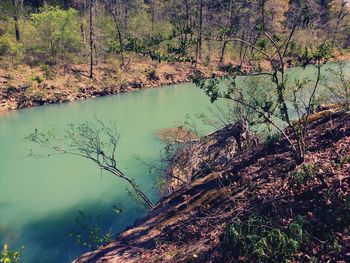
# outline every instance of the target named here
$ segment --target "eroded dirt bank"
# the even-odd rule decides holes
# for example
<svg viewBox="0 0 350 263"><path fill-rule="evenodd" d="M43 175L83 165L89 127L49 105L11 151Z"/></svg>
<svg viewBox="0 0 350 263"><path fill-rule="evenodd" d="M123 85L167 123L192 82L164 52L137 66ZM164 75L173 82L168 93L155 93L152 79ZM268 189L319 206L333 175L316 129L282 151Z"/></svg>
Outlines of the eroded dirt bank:
<svg viewBox="0 0 350 263"><path fill-rule="evenodd" d="M190 63L178 62L171 63L167 62L160 63L142 59L134 61L128 65L128 70L121 70L119 65L114 62L99 63L95 66L93 79L89 79L89 65L52 66L44 65L31 67L27 65L18 65L5 68L0 66L0 112L57 103L68 102L103 96L116 94L180 83L185 83L190 81L194 71L198 70L202 72L204 78L219 77L225 76L231 68L241 64L236 61L231 61L224 64L217 62L212 62L208 65L199 64L195 65ZM263 60L258 63L246 63L242 65L241 70L247 72L261 69L268 70L271 68L269 63ZM349 53L342 56L338 55L331 61L337 62L342 61L349 61ZM298 66L297 62L288 66Z"/></svg>
<svg viewBox="0 0 350 263"><path fill-rule="evenodd" d="M199 70L203 72L205 77L215 77L224 76L223 72L217 69L217 65L208 66L208 67L197 65L196 67L188 63L173 63L133 62L127 71L120 70L117 66L113 67L109 64L100 64L95 67L95 72L93 80L89 78L89 69L87 65L73 65L65 68L44 66L40 67L31 67L22 65L9 69L0 69L0 112L49 104L75 101L90 98L134 91L148 88L152 88L166 85L189 82L190 77L194 70Z"/></svg>
<svg viewBox="0 0 350 263"><path fill-rule="evenodd" d="M293 255L294 262L310 262L314 257L320 262L348 262L350 258L350 177L350 113L342 111L324 114L314 118L305 139L308 150L305 166L310 173L308 174L294 163L287 144L283 139L270 145L262 144L241 153L237 153L230 126L211 135L194 144L182 158L183 170L171 169L174 174L189 178L187 183L174 182L177 184L173 192L159 201L155 209L131 228L126 230L116 237L115 241L95 251L85 254L75 261L76 263L97 262L247 262L247 257L222 246L222 236L226 225L243 220L254 214L271 219L279 229L288 229L295 217L302 217L307 223L310 237L302 246L299 253ZM329 245L328 236L332 236L339 246ZM303 180L299 178L305 172Z"/></svg>

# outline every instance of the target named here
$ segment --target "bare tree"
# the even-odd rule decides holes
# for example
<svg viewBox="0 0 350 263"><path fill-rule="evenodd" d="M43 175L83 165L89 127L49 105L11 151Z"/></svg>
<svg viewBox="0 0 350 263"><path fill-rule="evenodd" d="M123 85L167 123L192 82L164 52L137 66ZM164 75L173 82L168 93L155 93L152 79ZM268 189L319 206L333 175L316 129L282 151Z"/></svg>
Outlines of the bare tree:
<svg viewBox="0 0 350 263"><path fill-rule="evenodd" d="M93 78L94 57L94 33L93 18L93 14L94 0L90 0L89 3L89 17L90 35L90 76L88 77Z"/></svg>
<svg viewBox="0 0 350 263"><path fill-rule="evenodd" d="M240 66L232 74L231 85L226 92L222 93L218 87L218 82L212 79L208 82L197 77L193 78L196 85L203 89L210 98L212 102L220 98L228 99L250 109L258 114L267 123L271 125L279 131L289 143L293 151L297 163L303 163L305 155L305 147L303 137L309 115L312 113L312 106L314 105L316 92L319 85L321 74L321 65L326 62L330 55L330 46L326 43L321 44L314 52L306 52L303 56L303 65L312 64L316 65L317 73L315 84L311 91L308 101L304 106L305 118L305 122L300 119L304 116L300 115L299 121L295 124L292 120L287 105L287 95L290 91L287 86L286 61L287 52L291 41L296 30L302 20L305 10L301 10L299 15L295 19L294 24L287 36L283 39L276 40L263 28L261 28L262 34L266 42L270 44L272 48L270 53L262 48L258 44L251 43L241 38L236 38L226 39L229 41L238 42L256 52L260 54L270 64L271 70L266 72L258 71L250 73L242 72ZM243 93L235 94L236 88L236 77L239 75L243 76L260 75L270 76L271 83L274 87L274 91L276 95L276 101L278 105L278 111L277 113L264 105L247 100ZM272 116L275 116L285 123L292 132L292 136L288 135L281 126L277 124ZM299 107L295 101L292 102L295 107ZM299 85L299 91L300 89L305 85ZM222 41L219 37L218 41Z"/></svg>
<svg viewBox="0 0 350 263"><path fill-rule="evenodd" d="M196 58L200 60L202 59L202 48L203 30L203 14L204 4L203 0L199 0L198 6L199 12L199 25L197 42L196 53Z"/></svg>
<svg viewBox="0 0 350 263"><path fill-rule="evenodd" d="M340 0L340 3L336 2L337 7L339 4L339 9L336 16L336 20L335 24L332 28L332 32L331 30L330 33L333 32L332 40L331 44L333 48L334 47L337 36L341 25L344 19L349 15L349 11L348 4L349 4L347 0Z"/></svg>
<svg viewBox="0 0 350 263"><path fill-rule="evenodd" d="M147 207L151 209L154 208L154 204L139 187L134 180L124 174L119 168L117 164L116 155L117 146L119 139L119 135L115 123L107 125L100 120L96 120L96 122L86 122L75 125L73 124L69 125L63 138L58 138L54 132L43 133L36 130L25 138L27 141L35 143L50 151L44 156L48 156L48 157L59 154L67 154L81 157L90 160L99 166L99 168L112 174L117 177L122 179L130 185L136 194ZM35 157L41 157L44 155L32 154L31 155Z"/></svg>
<svg viewBox="0 0 350 263"><path fill-rule="evenodd" d="M111 16L113 20L115 27L116 35L115 33L116 39L119 45L119 49L115 51L120 55L121 63L121 69L126 70L130 61L126 62L125 49L125 35L122 33L127 30L129 17L129 9L133 8L133 1L115 0L104 0L105 7Z"/></svg>

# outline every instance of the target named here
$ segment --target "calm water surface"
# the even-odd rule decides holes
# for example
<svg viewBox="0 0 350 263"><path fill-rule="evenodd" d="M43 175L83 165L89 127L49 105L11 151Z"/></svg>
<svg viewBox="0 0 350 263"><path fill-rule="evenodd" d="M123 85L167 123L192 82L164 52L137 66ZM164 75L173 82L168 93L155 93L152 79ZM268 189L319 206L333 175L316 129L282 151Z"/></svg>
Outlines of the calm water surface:
<svg viewBox="0 0 350 263"><path fill-rule="evenodd" d="M0 114L0 244L6 242L16 248L24 245L22 261L26 263L62 263L69 262L85 251L69 237L70 230L77 229L76 220L80 211L92 216L92 222L103 225L106 230L113 228L114 233L120 231L131 225L144 214L125 192L126 184L108 174L102 173L93 163L69 156L57 156L49 158L35 159L25 157L31 149L38 150L35 146L23 141L24 137L35 129L43 130L54 129L62 133L67 124L91 120L96 116L106 120L117 121L121 139L118 150L118 162L127 175L132 176L144 190L155 201L159 198L157 192L152 186L154 178L148 174L147 168L135 158L136 154L145 159L156 159L162 146L160 141L156 139L155 134L160 128L174 127L183 122L188 113L191 117L197 113L208 113L209 100L201 91L190 84L179 85L66 104L52 105ZM294 69L291 74L297 76L311 76L315 73L313 69L308 70ZM123 204L124 210L117 216L113 211L113 205ZM205 127L198 122L204 132L210 131L210 127Z"/></svg>
<svg viewBox="0 0 350 263"><path fill-rule="evenodd" d="M105 226L107 230L112 226L115 233L134 223L143 213L125 192L126 184L108 174L102 172L93 164L88 161L69 156L57 156L49 158L35 159L26 157L30 149L38 150L35 145L23 141L24 136L36 129L43 130L53 129L62 134L67 124L90 120L97 116L106 121L116 119L121 138L118 150L118 162L127 175L134 177L155 202L158 197L157 192L152 186L153 179L141 162L134 158L136 154L146 159L157 158L162 144L155 136L157 130L168 127L175 127L185 120L186 114L192 115L206 111L210 103L205 95L192 85L186 84L161 88L67 104L53 105L17 111L0 115L0 238L15 247L24 246L23 255L23 262L44 262L57 263L68 262L84 251L68 236L72 229L77 227L76 220L79 210L94 217L92 221ZM112 210L119 203L123 204L124 212L117 216Z"/></svg>

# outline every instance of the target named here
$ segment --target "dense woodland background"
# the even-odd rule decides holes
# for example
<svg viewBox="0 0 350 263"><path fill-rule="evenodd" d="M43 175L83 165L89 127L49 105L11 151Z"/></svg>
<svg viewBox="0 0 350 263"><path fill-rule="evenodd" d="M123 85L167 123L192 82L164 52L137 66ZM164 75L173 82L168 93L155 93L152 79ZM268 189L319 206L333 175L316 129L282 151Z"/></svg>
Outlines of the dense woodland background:
<svg viewBox="0 0 350 263"><path fill-rule="evenodd" d="M262 31L266 31L278 42L286 39L296 23L295 33L288 49L288 56L297 57L304 53L306 48L310 48L327 40L340 54L350 47L350 20L348 14L349 9L346 0L254 0L219 0L215 1L201 0L68 0L31 1L27 0L0 0L0 55L2 67L20 63L24 63L31 66L60 64L66 66L73 63L94 65L101 62L107 62L124 70L135 60L146 57L156 61L184 61L206 65L213 61L220 62L231 62L259 59L259 53L250 52L249 46L231 39L238 38L258 46L263 50L272 48L271 43L264 38Z"/></svg>

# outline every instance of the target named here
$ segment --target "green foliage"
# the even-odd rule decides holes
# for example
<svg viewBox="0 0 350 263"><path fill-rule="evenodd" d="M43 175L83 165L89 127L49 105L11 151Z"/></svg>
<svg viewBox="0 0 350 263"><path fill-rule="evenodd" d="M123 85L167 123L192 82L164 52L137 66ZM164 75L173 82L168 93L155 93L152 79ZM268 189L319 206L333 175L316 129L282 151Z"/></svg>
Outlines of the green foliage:
<svg viewBox="0 0 350 263"><path fill-rule="evenodd" d="M332 56L332 48L329 42L324 42L319 45L315 46L317 47L311 48L305 47L304 52L301 57L302 64L303 68L312 63L320 63L324 61L328 61Z"/></svg>
<svg viewBox="0 0 350 263"><path fill-rule="evenodd" d="M263 50L265 50L267 48L268 42L266 39L258 39L256 43L257 47L258 47Z"/></svg>
<svg viewBox="0 0 350 263"><path fill-rule="evenodd" d="M278 107L277 100L277 96L270 78L265 76L250 76L249 78L245 78L245 76L240 76L241 72L240 67L232 67L228 66L228 70L235 73L230 78L226 78L227 82L225 82L226 86L224 89L221 82L217 79L204 80L202 72L198 71L194 72L192 79L196 86L203 90L210 99L212 103L219 99L227 99L231 101L237 112L252 125L261 124L269 124L262 114L263 112L267 116L272 116L275 114ZM262 113L260 113L253 109L257 109Z"/></svg>
<svg viewBox="0 0 350 263"><path fill-rule="evenodd" d="M222 97L222 93L220 91L218 86L220 82L218 81L220 80L216 79L204 80L202 72L196 70L192 76L192 80L195 85L199 87L203 90L210 99L211 103L213 103L221 97Z"/></svg>
<svg viewBox="0 0 350 263"><path fill-rule="evenodd" d="M269 149L273 148L276 144L277 143L279 142L281 138L281 134L277 132L275 133L268 133L266 138L265 141L265 146Z"/></svg>
<svg viewBox="0 0 350 263"><path fill-rule="evenodd" d="M8 35L5 35L1 36L0 34L0 56L8 55L19 56L21 53L22 49L22 45L16 42L14 38L13 38Z"/></svg>
<svg viewBox="0 0 350 263"><path fill-rule="evenodd" d="M350 155L345 155L344 157L343 155L340 159L339 166L342 167L347 164L350 164Z"/></svg>
<svg viewBox="0 0 350 263"><path fill-rule="evenodd" d="M222 39L227 36L233 35L236 31L236 29L232 27L220 27L218 30L218 35L219 39Z"/></svg>
<svg viewBox="0 0 350 263"><path fill-rule="evenodd" d="M18 90L15 86L10 85L10 86L5 87L6 93L9 94L13 94L19 91Z"/></svg>
<svg viewBox="0 0 350 263"><path fill-rule="evenodd" d="M203 62L203 65L207 67L210 65L210 56L206 56Z"/></svg>
<svg viewBox="0 0 350 263"><path fill-rule="evenodd" d="M288 31L296 20L297 16L301 15L301 22L287 50L287 56L298 59L304 48L309 47L313 40L308 38L314 35L321 40L325 36L332 37L331 31L338 17L337 12L328 10L332 4L328 6L320 5L320 1L313 0L307 1L277 1L272 9L270 1L265 1L265 24L261 19L261 7L259 1L177 1L171 0L165 1L156 0L152 1L100 1L93 10L94 44L96 55L102 58L110 52L132 52L150 57L158 61L175 61L196 62L194 58L198 44L198 34L202 36L200 53L204 59L220 52L234 54L231 58L235 61L243 58L251 61L263 57L259 52L251 52L242 45L233 45L231 40L238 37L267 52L272 50L273 46L266 38L263 33L267 31L274 41L281 47L288 38ZM88 51L89 27L88 5L61 0L49 1L24 1L22 9L21 0L18 10L18 24L21 35L22 44L16 43L14 33L14 8L11 0L1 0L0 5L0 37L7 35L2 41L0 56L4 51L12 56L20 55L19 51L23 51L23 45L27 52L23 61L31 65L39 65L45 62L65 62L67 58L79 60ZM347 46L348 20L346 17L339 25L337 34L339 42L338 46ZM313 58L324 57L324 53L332 45L324 44L322 48L315 53ZM199 9L199 2L204 5L203 26L200 26L199 17L201 13ZM226 41L227 46L226 51L222 50L222 41ZM138 39L143 43L136 43L131 39ZM120 45L127 46L126 51ZM121 36L120 43L117 30ZM208 59L203 64L208 65Z"/></svg>
<svg viewBox="0 0 350 263"><path fill-rule="evenodd" d="M330 60L328 59L332 58L332 47L330 43L326 41L326 42L323 43L317 46L316 50L312 53L312 58L317 61L318 60Z"/></svg>
<svg viewBox="0 0 350 263"><path fill-rule="evenodd" d="M303 54L303 49L300 43L299 43L295 41L291 41L289 47L289 51L288 55L292 57L296 57L300 55L301 54Z"/></svg>
<svg viewBox="0 0 350 263"><path fill-rule="evenodd" d="M173 36L166 37L161 34L156 34L156 35L146 38L129 37L124 47L126 51L142 55L142 56L151 58L152 60L160 62L164 61L171 62L189 62L194 63L195 59L191 56L187 55L183 47L174 47L172 43L167 43L167 49L165 53L155 48L162 43L171 40ZM121 50L120 44L114 41L109 51L120 52Z"/></svg>
<svg viewBox="0 0 350 263"><path fill-rule="evenodd" d="M0 3L0 11L1 9L0 16L0 21L4 21L9 20L9 18L13 13L13 5L11 0L2 0Z"/></svg>
<svg viewBox="0 0 350 263"><path fill-rule="evenodd" d="M285 262L292 261L295 254L299 252L303 243L308 239L308 234L304 227L305 223L304 219L301 217L296 217L290 225L285 229L275 227L273 223L259 216L250 216L247 221L244 222L239 220L231 225L227 225L222 237L222 246L225 256L231 256L238 259L244 257L246 262Z"/></svg>
<svg viewBox="0 0 350 263"><path fill-rule="evenodd" d="M39 102L43 100L45 97L46 96L46 92L45 91L38 88L38 87L35 86L30 88L26 91L26 95L30 97L31 99L31 100Z"/></svg>
<svg viewBox="0 0 350 263"><path fill-rule="evenodd" d="M99 225L95 223L93 218L85 213L79 210L79 215L76 220L78 226L78 230L73 230L69 233L69 237L73 238L76 243L87 248L92 249L96 249L101 246L108 243L112 240L113 234L111 230L104 232L103 228ZM115 213L120 213L120 208L118 211L116 207L114 209Z"/></svg>
<svg viewBox="0 0 350 263"><path fill-rule="evenodd" d="M39 13L31 15L31 20L35 29L34 33L34 37L32 45L33 51L43 56L51 56L51 58L54 62L58 58L67 58L68 53L78 50L81 45L81 41L79 27L78 12L73 9L64 10L59 8L45 5L45 6L41 8Z"/></svg>
<svg viewBox="0 0 350 263"><path fill-rule="evenodd" d="M158 81L159 79L159 78L155 70L153 69L146 72L147 79L154 81Z"/></svg>
<svg viewBox="0 0 350 263"><path fill-rule="evenodd" d="M136 195L146 203L149 208L153 208L154 204L138 186L133 179L124 174L118 167L116 156L117 147L119 140L119 135L116 123L111 122L107 124L95 117L95 122L91 121L87 121L76 124L70 124L66 130L65 135L60 138L56 135L54 131L40 132L37 130L25 137L25 140L39 145L50 152L43 155L48 157L49 157L55 154L69 154L90 160L94 163L103 171L105 171L126 182L131 186ZM30 156L35 157L40 157L41 155L35 154L31 151Z"/></svg>
<svg viewBox="0 0 350 263"><path fill-rule="evenodd" d="M235 66L231 63L227 63L229 64L219 64L218 69L219 70L223 72L230 73L231 73L231 74L236 72L239 71L240 68L236 66Z"/></svg>
<svg viewBox="0 0 350 263"><path fill-rule="evenodd" d="M37 82L39 84L43 82L45 80L40 76L36 76L34 77L30 80Z"/></svg>
<svg viewBox="0 0 350 263"><path fill-rule="evenodd" d="M297 187L298 187L306 183L311 179L315 177L316 169L314 165L310 164L304 164L301 169L301 170L293 172L291 175L291 178L292 186Z"/></svg>
<svg viewBox="0 0 350 263"><path fill-rule="evenodd" d="M3 248L0 255L0 262L3 263L19 263L22 252L21 250L15 251L11 251L6 243L3 247Z"/></svg>
<svg viewBox="0 0 350 263"><path fill-rule="evenodd" d="M44 77L47 79L53 79L53 71L50 65L44 64L41 67L41 68L44 72Z"/></svg>

